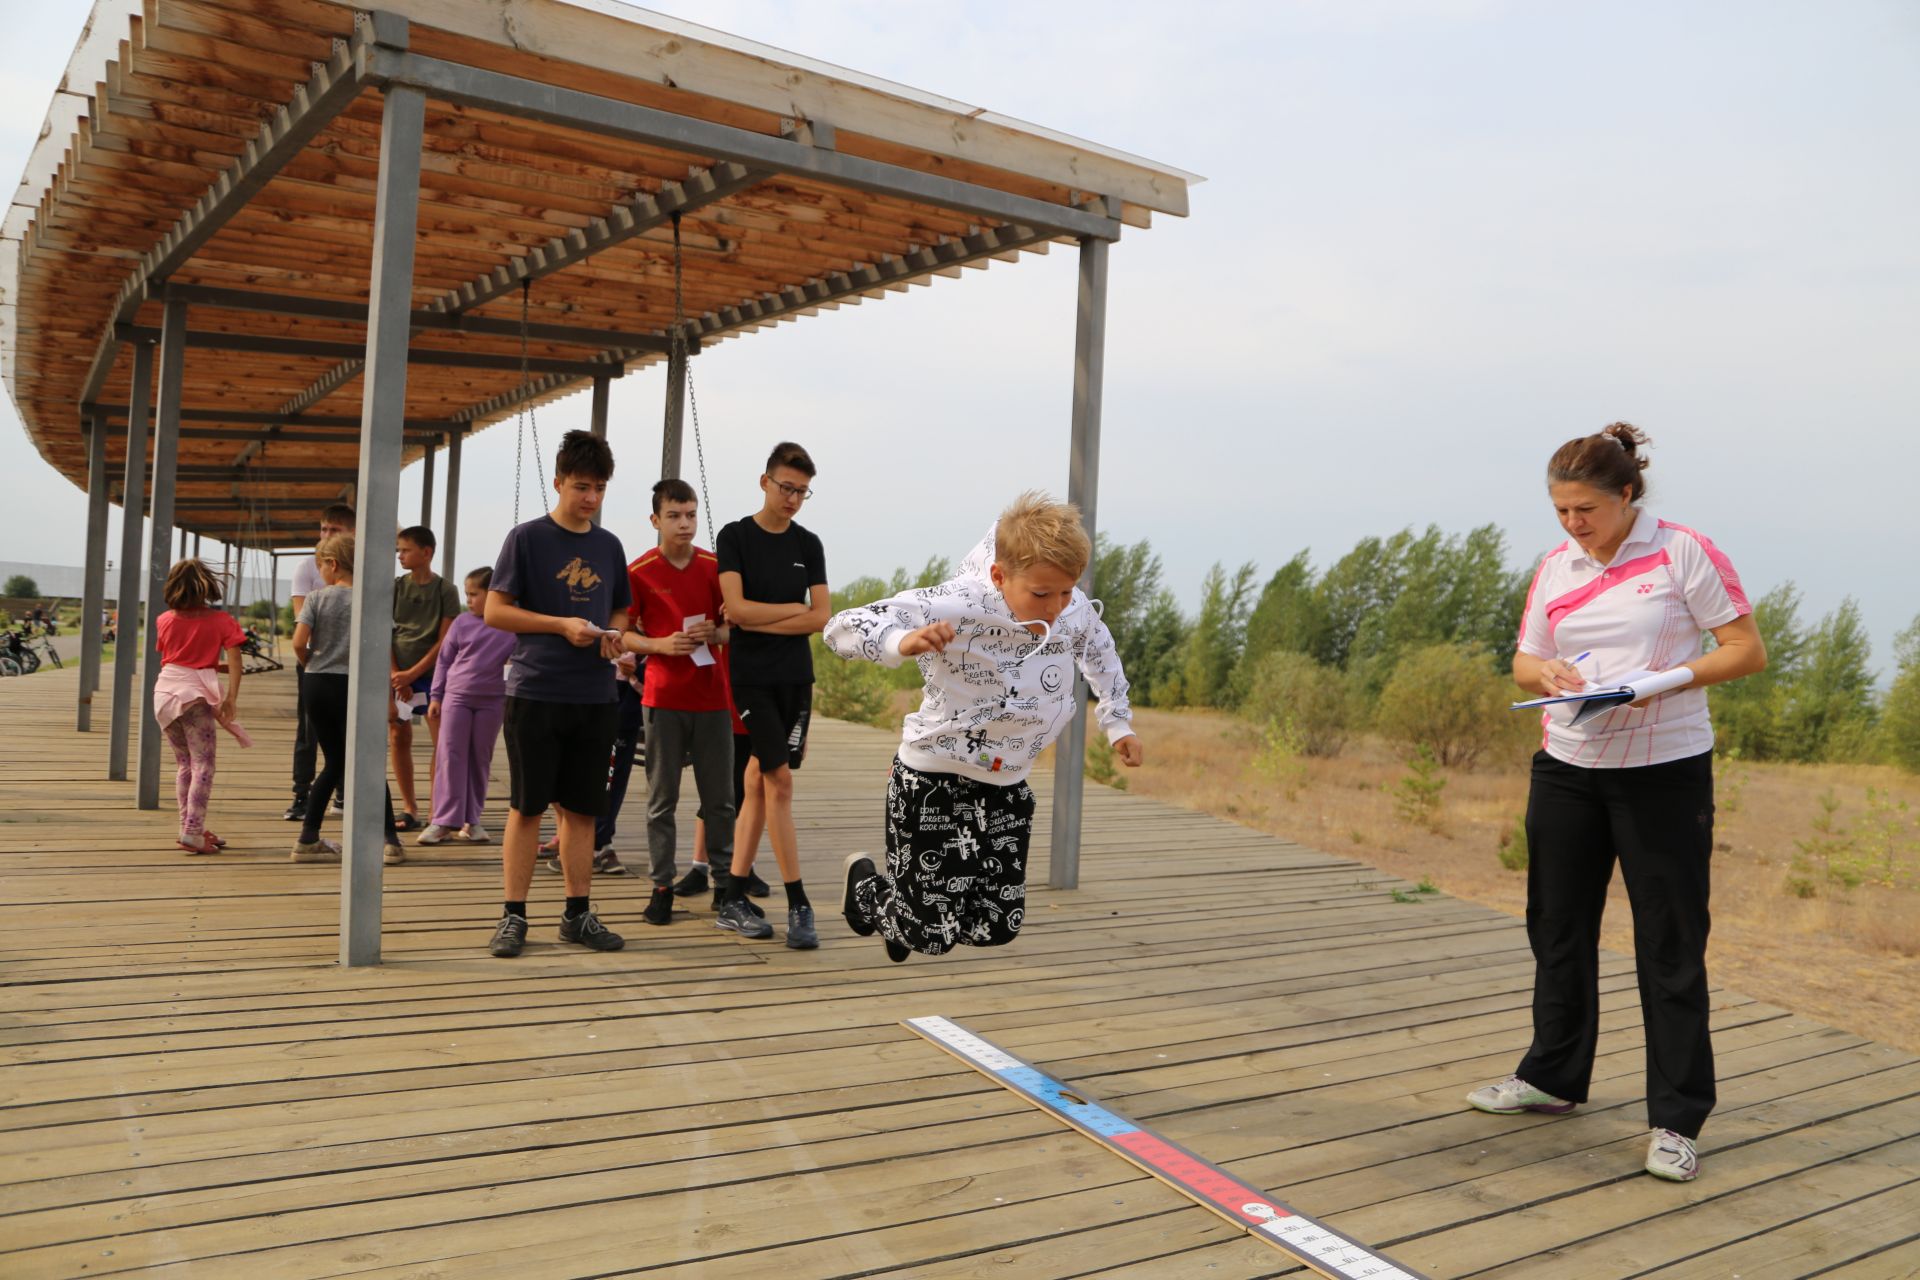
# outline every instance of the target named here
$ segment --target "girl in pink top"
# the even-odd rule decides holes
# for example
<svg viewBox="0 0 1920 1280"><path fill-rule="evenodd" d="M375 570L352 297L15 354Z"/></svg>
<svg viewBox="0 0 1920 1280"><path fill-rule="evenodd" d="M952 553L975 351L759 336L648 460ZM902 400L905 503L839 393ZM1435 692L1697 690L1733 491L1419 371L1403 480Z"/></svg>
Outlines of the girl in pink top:
<svg viewBox="0 0 1920 1280"><path fill-rule="evenodd" d="M176 793L180 822L179 847L191 854L213 854L226 843L204 825L215 768L217 731L224 726L245 744L249 741L234 722L242 670L242 630L230 615L214 606L223 598L219 580L198 558L179 561L171 568L163 590L168 609L156 620L155 643L162 666L155 683L155 715L176 758ZM229 680L223 696L215 672L224 651Z"/></svg>
<svg viewBox="0 0 1920 1280"><path fill-rule="evenodd" d="M1568 540L1544 558L1533 580L1512 665L1514 679L1532 697L1561 697L1596 681L1599 688L1632 687L1631 703L1575 723L1567 703L1549 710L1542 749L1534 758L1525 824L1529 851L1527 929L1535 964L1532 1044L1513 1075L1468 1094L1470 1105L1493 1114L1566 1113L1587 1100L1599 1035L1598 940L1608 887L1617 860L1630 898L1646 1051L1646 1104L1651 1135L1644 1168L1659 1179L1690 1181L1699 1170L1695 1142L1716 1101L1705 956L1709 929L1709 867L1713 843L1712 733L1704 687L1765 669L1765 647L1733 563L1701 533L1644 512L1647 437L1626 423L1563 444L1548 462L1548 493Z"/></svg>

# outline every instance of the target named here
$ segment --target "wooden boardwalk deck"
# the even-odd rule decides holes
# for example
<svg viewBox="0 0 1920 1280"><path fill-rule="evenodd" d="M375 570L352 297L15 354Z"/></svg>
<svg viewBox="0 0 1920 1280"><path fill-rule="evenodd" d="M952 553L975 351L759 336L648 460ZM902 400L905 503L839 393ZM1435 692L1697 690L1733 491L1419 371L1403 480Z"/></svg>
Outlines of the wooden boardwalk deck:
<svg viewBox="0 0 1920 1280"><path fill-rule="evenodd" d="M645 879L601 880L595 900L630 946L607 957L556 946L557 885L536 879L534 947L510 964L483 953L500 894L493 849L432 851L387 872L384 967L337 969L338 872L288 864L284 806L291 679L253 678L246 701L259 749L224 747L214 810L233 848L215 860L174 853L171 812L135 812L130 785L105 782L106 735L71 731L73 670L0 682L0 1268L10 1280L65 1276L669 1277L1262 1277L1303 1271L904 1031L898 1019L933 1013L955 1019L1277 1195L1436 1277L1911 1277L1920 1274L1920 1060L1725 990L1714 997L1722 1103L1705 1136L1703 1178L1682 1188L1642 1176L1641 1042L1631 963L1607 958L1605 1031L1594 1102L1568 1119L1494 1119L1463 1108L1464 1091L1510 1069L1527 1036L1530 965L1519 921L1451 899L1396 903L1391 880L1360 864L1140 799L1092 787L1080 892L1034 892L1027 931L1012 948L894 966L824 909L822 950L801 954L716 932L703 908L662 930L639 923ZM798 787L802 846L820 898L833 900L840 852L877 845L886 735L825 722Z"/></svg>

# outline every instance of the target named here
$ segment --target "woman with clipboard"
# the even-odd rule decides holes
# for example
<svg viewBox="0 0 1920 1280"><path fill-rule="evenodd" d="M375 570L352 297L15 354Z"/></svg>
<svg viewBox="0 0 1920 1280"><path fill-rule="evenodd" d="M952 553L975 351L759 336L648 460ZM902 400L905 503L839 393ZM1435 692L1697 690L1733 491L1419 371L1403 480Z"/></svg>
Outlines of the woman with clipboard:
<svg viewBox="0 0 1920 1280"><path fill-rule="evenodd" d="M1705 965L1713 826L1712 733L1704 687L1764 670L1767 654L1732 563L1705 536L1644 511L1647 436L1626 423L1563 444L1547 464L1548 493L1568 539L1541 560L1526 603L1512 670L1519 685L1537 698L1559 699L1595 684L1638 694L1596 713L1592 703L1556 702L1543 710L1543 745L1533 760L1526 826L1530 858L1526 921L1536 965L1532 1044L1513 1076L1467 1095L1471 1106L1496 1114L1564 1113L1587 1100L1598 1034L1598 938L1613 863L1619 861L1632 906L1638 983L1647 1045L1648 1172L1673 1181L1690 1181L1699 1169L1694 1143L1716 1100ZM1709 631L1717 645L1702 653Z"/></svg>

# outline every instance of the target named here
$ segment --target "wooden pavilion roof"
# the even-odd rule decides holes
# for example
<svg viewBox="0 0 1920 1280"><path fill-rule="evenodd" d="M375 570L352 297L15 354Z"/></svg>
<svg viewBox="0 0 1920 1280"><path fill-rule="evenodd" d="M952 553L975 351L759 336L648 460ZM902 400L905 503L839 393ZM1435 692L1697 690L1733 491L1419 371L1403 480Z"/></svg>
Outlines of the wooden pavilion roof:
<svg viewBox="0 0 1920 1280"><path fill-rule="evenodd" d="M135 345L158 336L165 290L190 304L175 524L201 534L265 545L304 544L316 510L353 482L382 104L380 69L417 61L446 73L428 91L406 416L409 460L454 432L474 430L593 380L663 360L675 314L671 211L681 210L687 329L701 345L1073 239L1089 226L1146 228L1154 212L1185 216L1192 174L606 0L387 0L378 19L335 0L140 0L99 0L92 22L126 23L114 57L87 64L85 41L63 89L90 99L51 176L18 199L34 208L22 232L4 342L8 389L41 456L84 488L89 421L107 422L109 475L121 474ZM656 144L569 123L566 113L478 106L469 84L551 87L575 109L605 100L694 123L688 140L722 139L720 154ZM923 175L910 196L870 174ZM521 374L523 302L530 322ZM402 54L378 45L396 31Z"/></svg>

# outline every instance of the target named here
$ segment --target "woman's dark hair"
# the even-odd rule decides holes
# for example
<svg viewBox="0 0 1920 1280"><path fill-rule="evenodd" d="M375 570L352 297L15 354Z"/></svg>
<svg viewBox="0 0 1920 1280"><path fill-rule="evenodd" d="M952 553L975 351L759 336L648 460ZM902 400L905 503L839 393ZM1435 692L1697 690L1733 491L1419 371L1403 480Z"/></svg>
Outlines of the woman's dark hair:
<svg viewBox="0 0 1920 1280"><path fill-rule="evenodd" d="M1615 422L1594 434L1570 440L1556 451L1549 460L1547 478L1549 484L1568 482L1580 483L1609 494L1622 494L1631 489L1631 502L1638 503L1645 499L1647 488L1644 472L1651 462L1643 453L1652 441L1639 429L1625 422Z"/></svg>
<svg viewBox="0 0 1920 1280"><path fill-rule="evenodd" d="M573 476L604 482L610 480L614 469L613 455L607 441L584 430L571 430L563 436L555 461L555 478Z"/></svg>
<svg viewBox="0 0 1920 1280"><path fill-rule="evenodd" d="M198 557L179 560L172 566L164 583L163 597L169 609L185 611L204 608L221 601L223 592L218 578Z"/></svg>

